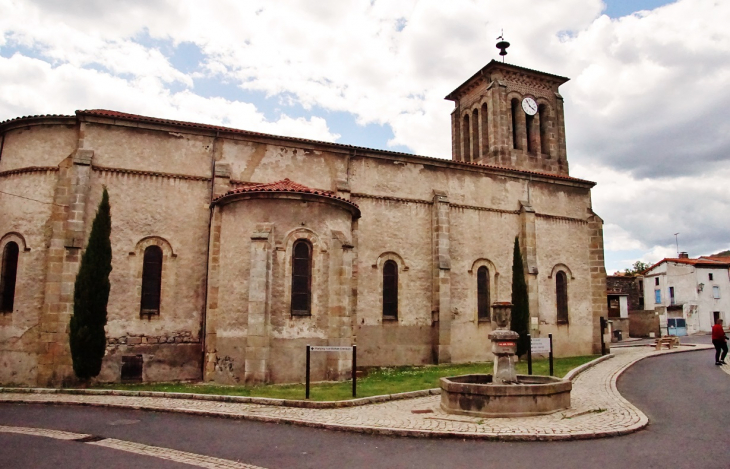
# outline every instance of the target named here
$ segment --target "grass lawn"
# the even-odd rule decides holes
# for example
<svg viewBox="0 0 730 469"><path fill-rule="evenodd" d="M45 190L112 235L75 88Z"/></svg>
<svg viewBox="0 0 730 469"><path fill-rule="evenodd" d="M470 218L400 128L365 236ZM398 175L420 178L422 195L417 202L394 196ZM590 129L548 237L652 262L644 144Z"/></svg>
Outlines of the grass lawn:
<svg viewBox="0 0 730 469"><path fill-rule="evenodd" d="M439 377L492 372L492 362L455 365L440 365L399 367L371 369L366 377L357 380L357 397L365 397L434 388L439 387ZM200 383L155 383L153 384L111 384L94 386L103 389L135 390L171 392L266 397L285 399L305 399L305 384L246 386L229 386ZM351 399L352 387L351 381L315 383L310 386L310 400L329 401ZM554 376L562 377L572 369L598 357L598 355L554 359ZM549 375L549 364L547 359L533 360L533 375ZM527 362L517 363L516 368L518 374L527 374Z"/></svg>

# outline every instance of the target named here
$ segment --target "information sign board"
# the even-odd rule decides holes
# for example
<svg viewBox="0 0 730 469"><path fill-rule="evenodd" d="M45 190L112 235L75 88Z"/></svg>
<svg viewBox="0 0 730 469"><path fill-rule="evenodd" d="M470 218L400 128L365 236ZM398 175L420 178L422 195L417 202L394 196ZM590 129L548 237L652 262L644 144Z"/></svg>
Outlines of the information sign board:
<svg viewBox="0 0 730 469"><path fill-rule="evenodd" d="M351 346L310 346L310 351L315 352L351 352L354 348Z"/></svg>
<svg viewBox="0 0 730 469"><path fill-rule="evenodd" d="M550 353L550 338L531 338L531 352L534 354L546 354Z"/></svg>

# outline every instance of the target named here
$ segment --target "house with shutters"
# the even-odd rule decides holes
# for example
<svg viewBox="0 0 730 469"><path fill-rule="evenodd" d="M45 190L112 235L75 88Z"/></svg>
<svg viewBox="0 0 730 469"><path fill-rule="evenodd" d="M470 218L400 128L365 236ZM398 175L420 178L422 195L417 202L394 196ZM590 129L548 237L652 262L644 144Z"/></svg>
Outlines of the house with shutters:
<svg viewBox="0 0 730 469"><path fill-rule="evenodd" d="M55 385L74 381L68 339L75 277L104 186L111 201L113 265L106 331L107 346L99 381L203 380L224 383L298 382L304 378L305 345L357 346L359 366L385 366L490 361L491 304L511 300L512 253L515 236L520 242L529 294L531 334L540 338L552 332L557 356L592 354L600 350L599 317L606 316L606 279L603 257L602 220L591 209L591 182L569 175L561 86L567 78L493 60L445 97L455 103L451 117L452 155L436 158L98 109L77 111L73 114L17 117L0 123L0 250L2 261L0 301L0 383ZM312 356L312 379L341 379L351 374L351 355L343 351Z"/></svg>
<svg viewBox="0 0 730 469"><path fill-rule="evenodd" d="M676 258L664 258L643 272L643 284L645 303L645 309L654 309L659 315L661 334L684 335L700 332L709 332L717 319L730 320L730 258L702 256L698 258L689 258L688 254L683 252Z"/></svg>

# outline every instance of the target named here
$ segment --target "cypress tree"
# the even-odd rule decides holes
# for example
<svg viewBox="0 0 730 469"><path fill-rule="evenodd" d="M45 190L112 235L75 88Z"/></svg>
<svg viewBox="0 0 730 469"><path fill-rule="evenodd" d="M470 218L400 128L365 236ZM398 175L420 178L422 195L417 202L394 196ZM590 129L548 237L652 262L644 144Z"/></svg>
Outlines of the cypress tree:
<svg viewBox="0 0 730 469"><path fill-rule="evenodd" d="M529 307L528 294L522 257L517 236L515 238L513 257L512 280L512 309L510 325L511 330L517 332L520 336L517 343L517 355L521 356L527 353L528 345L527 339L529 320Z"/></svg>
<svg viewBox="0 0 730 469"><path fill-rule="evenodd" d="M109 199L106 187L104 187L103 195L93 222L86 250L82 257L75 284L73 314L70 321L70 333L69 338L74 372L79 379L85 381L99 374L106 347L105 327L107 320L107 306L110 288L109 275L112 269L112 253L110 240L111 222Z"/></svg>

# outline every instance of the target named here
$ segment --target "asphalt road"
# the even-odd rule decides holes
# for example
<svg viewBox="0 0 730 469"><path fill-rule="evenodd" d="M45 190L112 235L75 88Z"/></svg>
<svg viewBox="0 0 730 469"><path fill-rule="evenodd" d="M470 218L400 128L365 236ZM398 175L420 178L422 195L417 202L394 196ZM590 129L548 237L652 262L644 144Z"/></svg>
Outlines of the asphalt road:
<svg viewBox="0 0 730 469"><path fill-rule="evenodd" d="M498 468L730 468L730 376L714 366L714 351L697 351L650 358L635 364L620 378L618 386L621 393L650 417L650 427L631 435L606 439L566 442L499 442L398 438L355 434L292 426L153 412L72 406L0 405L0 425L44 428L84 433L234 460L270 469L297 468ZM188 468L192 466L76 442L62 441L40 437L0 433L0 468L164 468Z"/></svg>

